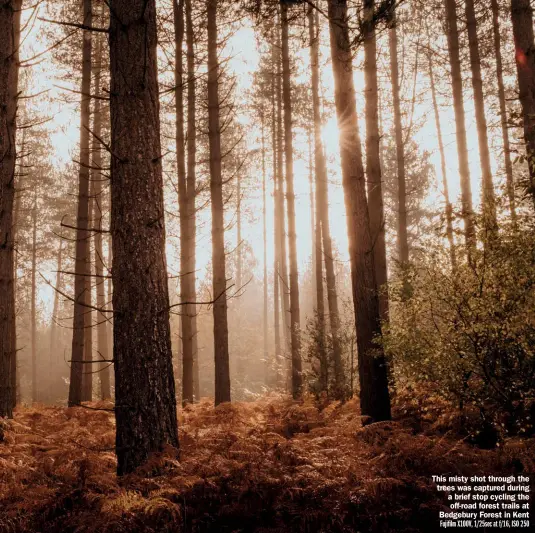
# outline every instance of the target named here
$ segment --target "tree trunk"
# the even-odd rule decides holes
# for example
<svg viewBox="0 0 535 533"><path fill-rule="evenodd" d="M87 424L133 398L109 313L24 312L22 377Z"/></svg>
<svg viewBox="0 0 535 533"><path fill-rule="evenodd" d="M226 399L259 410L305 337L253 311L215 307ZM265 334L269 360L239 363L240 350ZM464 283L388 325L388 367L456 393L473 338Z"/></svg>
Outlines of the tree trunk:
<svg viewBox="0 0 535 533"><path fill-rule="evenodd" d="M94 135L92 145L92 170L93 202L93 225L97 230L102 230L102 220L103 216L102 209L102 185L104 178L100 170L102 166L102 150L101 145L97 138L101 138L102 128L102 112L100 94L101 75L102 67L99 62L95 70L94 93L96 97L94 107ZM110 362L104 362L110 360L107 320L108 318L105 313L97 312L97 347L98 359L105 361L99 364L100 393L101 399L111 399L110 371ZM102 310L108 305L106 301L103 247L102 235L101 231L96 231L94 235L95 256L96 294L97 307ZM102 61L102 37L96 36L97 61Z"/></svg>
<svg viewBox="0 0 535 533"><path fill-rule="evenodd" d="M56 274L55 287L52 318L50 343L49 364L49 368L51 369L55 367L58 361L57 352L58 325L57 323L59 311L59 291L61 291L62 270L63 260L63 237L60 235L57 258L57 270ZM49 397L53 402L54 386L54 382L51 378L49 385Z"/></svg>
<svg viewBox="0 0 535 533"><path fill-rule="evenodd" d="M432 56L432 52L430 47L431 43L429 35L429 29L427 25L426 29L428 38L428 69L433 106L436 130L441 162L441 168L443 188L443 192L445 199L445 209L446 233L450 249L450 259L452 270L456 270L457 264L453 228L453 209L450 201L447 177L446 162L439 112L437 100Z"/></svg>
<svg viewBox="0 0 535 533"><path fill-rule="evenodd" d="M485 227L492 232L497 231L496 209L496 205L491 166L488 140L487 123L486 119L480 56L474 0L465 0L465 13L467 24L468 38L475 112L480 160L482 176L482 202L483 216Z"/></svg>
<svg viewBox="0 0 535 533"><path fill-rule="evenodd" d="M276 94L278 86L277 75L278 56L277 51L276 44L273 40L272 45L271 102L272 153L273 181L274 215L274 258L273 289L274 295L273 299L274 313L275 372L276 372L274 383L279 384L279 365L282 357L281 346L280 323L280 303L279 284L281 259L280 254L281 247L280 238L280 221L279 198L280 192L278 184L279 177L278 170L278 131L277 112L279 99ZM277 31L276 24L274 30Z"/></svg>
<svg viewBox="0 0 535 533"><path fill-rule="evenodd" d="M334 367L335 387L334 394L335 398L341 399L345 396L344 385L344 369L342 359L342 348L340 338L340 324L334 260L328 208L329 199L327 163L321 133L321 121L319 55L319 11L315 10L315 34L311 49L313 111L314 117L315 158L316 180L316 200L318 221L321 225L322 245L322 252L325 264L327 297L332 344Z"/></svg>
<svg viewBox="0 0 535 533"><path fill-rule="evenodd" d="M263 229L263 333L264 363L266 370L264 383L268 384L268 363L269 359L268 346L268 284L267 261L267 203L266 192L267 188L266 164L265 158L266 154L265 139L265 125L264 112L262 108L261 140L262 160L262 207Z"/></svg>
<svg viewBox="0 0 535 533"><path fill-rule="evenodd" d="M407 209L406 186L405 160L403 136L403 132L401 118L400 93L397 41L396 14L394 9L392 12L392 26L389 30L389 38L390 60L392 93L393 97L394 120L396 147L397 179L398 187L398 222L397 226L398 232L398 261L405 281L405 273L409 260L409 251L407 225ZM376 225L372 223L372 228Z"/></svg>
<svg viewBox="0 0 535 533"><path fill-rule="evenodd" d="M447 36L452 83L453 101L456 129L457 150L458 154L461 191L462 215L464 222L467 253L469 262L471 261L472 255L476 242L475 229L473 215L472 198L466 132L461 69L459 45L459 36L457 23L456 0L445 0Z"/></svg>
<svg viewBox="0 0 535 533"><path fill-rule="evenodd" d="M172 361L167 270L165 250L165 232L159 110L156 15L155 0L112 0L110 31L111 88L110 93L111 125L111 229L113 241L113 279L114 349L116 400L115 409L117 426L116 447L119 475L130 473L147 461L151 454L173 446L178 451L177 415Z"/></svg>
<svg viewBox="0 0 535 533"><path fill-rule="evenodd" d="M215 405L230 401L230 385L229 362L226 281L226 262L224 236L224 215L221 149L220 112L218 91L219 83L219 74L217 30L217 14L218 0L207 0L208 46L208 99L209 121L210 173L210 180L212 215L212 252L213 286L214 346L215 368Z"/></svg>
<svg viewBox="0 0 535 533"><path fill-rule="evenodd" d="M279 212L278 221L278 226L280 250L279 255L280 260L279 271L279 288L284 341L285 350L291 352L290 331L290 305L288 277L286 235L286 220L284 208L284 168L283 161L284 151L283 147L284 141L283 115L282 92L282 71L281 50L282 46L281 37L280 24L277 24L277 43L276 47L277 51L276 58L277 65L276 82L277 106L277 167L278 189L278 208Z"/></svg>
<svg viewBox="0 0 535 533"><path fill-rule="evenodd" d="M80 143L80 155L78 193L78 209L77 207L74 295L75 300L74 309L69 396L69 406L79 405L83 399L83 373L91 370L90 365L84 365L85 328L88 324L88 303L90 298L86 284L89 272L89 240L90 236L88 231L89 201L89 188L90 142L89 138L90 116L91 61L92 45L91 32L84 30L82 57L81 110ZM92 23L92 0L83 0L83 24L90 27Z"/></svg>
<svg viewBox="0 0 535 533"><path fill-rule="evenodd" d="M329 7L331 54L335 87L335 103L340 133L340 150L344 193L346 205L354 307L356 322L359 372L361 413L370 417L374 421L387 420L391 418L386 362L382 348L374 342L375 337L381 334L379 304L372 251L372 244L363 165L358 126L352 64L352 54L350 49L347 22L347 2L343 0L329 0Z"/></svg>
<svg viewBox="0 0 535 533"><path fill-rule="evenodd" d="M507 115L503 74L503 68L501 50L501 42L499 18L499 6L497 0L491 0L491 5L493 22L494 50L495 54L499 104L504 154L504 165L506 176L506 187L509 203L509 207L513 224L515 227L517 222L514 179L513 174L509 136L507 124Z"/></svg>
<svg viewBox="0 0 535 533"><path fill-rule="evenodd" d="M190 259L188 245L191 238L189 234L191 213L189 211L187 176L186 172L183 95L184 91L183 78L183 47L185 26L184 21L184 0L173 0L175 43L175 92L176 130L175 135L176 143L178 185L181 253L180 258L180 293L182 302L193 302L196 294L189 294L190 284L187 278ZM193 336L191 314L191 305L185 305L181 310L182 370L182 404L193 403Z"/></svg>
<svg viewBox="0 0 535 533"><path fill-rule="evenodd" d="M292 118L291 81L289 51L289 43L288 4L281 4L282 55L282 74L284 118L285 164L286 199L288 223L288 234L290 273L290 311L292 378L292 395L295 399L300 397L302 392L302 373L300 337L300 318L297 253L296 234L295 203L293 165Z"/></svg>
<svg viewBox="0 0 535 533"><path fill-rule="evenodd" d="M364 16L365 28L364 33L366 118L366 168L368 199L370 218L370 228L373 246L373 250L376 279L379 290L379 303L381 320L388 321L389 307L388 302L386 246L385 241L385 221L383 203L381 161L380 163L380 139L378 115L377 51L374 18L374 0L364 0ZM397 58L391 59L392 79L396 79L396 85L392 84L394 96L394 101L397 105L396 118L396 142L398 141L397 128L401 125L399 115L399 88L397 84ZM403 202L403 218L400 211L399 221L405 223L405 231L398 231L398 236L403 238L403 246L404 262L408 261L408 250L406 224L406 208ZM405 188L404 151L402 142L398 156L398 178ZM398 48L396 44L392 53ZM395 28L390 31L395 33Z"/></svg>
<svg viewBox="0 0 535 533"><path fill-rule="evenodd" d="M16 364L16 342L14 264L13 213L15 193L16 146L16 124L19 60L18 51L20 39L20 18L21 0L7 0L0 5L0 164L0 416L12 417L13 407L13 369Z"/></svg>
<svg viewBox="0 0 535 533"><path fill-rule="evenodd" d="M522 109L524 136L529 172L529 191L535 207L535 80L534 76L535 70L535 53L532 10L530 0L511 0L511 13L516 54L515 55L519 89L519 97Z"/></svg>
<svg viewBox="0 0 535 533"><path fill-rule="evenodd" d="M32 385L32 402L35 403L39 400L38 396L37 373L37 349L36 342L37 328L36 305L36 278L37 246L37 186L34 191L34 196L32 210L32 231L31 282L30 326L31 351Z"/></svg>
<svg viewBox="0 0 535 533"><path fill-rule="evenodd" d="M308 18L312 92L313 108L314 143L314 167L311 171L311 205L316 207L316 218L312 233L313 237L313 266L315 275L316 295L315 303L318 352L320 366L319 385L321 392L328 392L329 378L329 362L327 356L325 333L325 318L322 259L323 255L322 238L322 203L325 186L319 182L327 180L326 166L321 135L321 118L319 94L319 33L316 23L315 10L309 5L308 12ZM312 183L314 177L316 186L315 197L312 196ZM309 165L312 167L312 157ZM312 207L312 216L315 211Z"/></svg>
<svg viewBox="0 0 535 533"><path fill-rule="evenodd" d="M92 308L85 308L83 312L84 314L84 360L82 380L82 402L92 402L93 373L95 369L92 367L93 353L93 312ZM84 279L85 284L84 291L86 295L86 304L93 307L92 281L93 265L91 250L91 242L92 232L88 232L87 261L87 274ZM88 202L88 227L93 227L92 215L93 211L94 183L90 178L90 184Z"/></svg>
<svg viewBox="0 0 535 533"><path fill-rule="evenodd" d="M187 103L187 199L187 210L189 227L187 233L188 238L184 243L184 252L188 260L186 273L184 277L187 284L187 293L192 302L196 300L196 211L195 203L196 199L196 109L195 54L194 31L192 17L192 9L191 0L185 0L187 61L188 82ZM199 380L198 349L197 344L197 308L194 303L182 310L187 320L191 320L193 371L193 395L196 400L200 399Z"/></svg>

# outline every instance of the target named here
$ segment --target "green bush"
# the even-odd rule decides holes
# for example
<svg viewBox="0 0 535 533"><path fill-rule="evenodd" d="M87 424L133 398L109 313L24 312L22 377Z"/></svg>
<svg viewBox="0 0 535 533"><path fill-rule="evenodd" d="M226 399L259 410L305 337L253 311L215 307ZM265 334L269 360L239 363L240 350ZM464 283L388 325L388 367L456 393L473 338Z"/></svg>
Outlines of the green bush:
<svg viewBox="0 0 535 533"><path fill-rule="evenodd" d="M491 426L503 435L534 434L533 418L535 413L535 264L535 231L532 226L519 232L511 229L488 241L485 245L474 252L471 264L462 260L455 270L444 264L443 255L431 254L409 273L412 292L410 299L404 298L402 290L391 289L391 320L382 337L385 349L394 362L395 380L401 383L430 382L440 394L457 401L461 410L477 410L485 427Z"/></svg>

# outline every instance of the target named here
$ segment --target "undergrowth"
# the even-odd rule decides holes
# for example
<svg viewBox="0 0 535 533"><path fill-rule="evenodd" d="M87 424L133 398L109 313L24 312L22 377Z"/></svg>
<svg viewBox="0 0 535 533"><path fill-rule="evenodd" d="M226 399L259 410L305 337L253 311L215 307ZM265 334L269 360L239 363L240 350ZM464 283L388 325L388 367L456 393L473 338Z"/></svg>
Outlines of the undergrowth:
<svg viewBox="0 0 535 533"><path fill-rule="evenodd" d="M319 531L330 532L429 532L438 530L438 511L448 509L430 480L433 474L478 475L535 471L535 440L509 439L494 450L479 450L457 434L449 406L422 393L416 401L412 390L410 395L397 394L396 421L362 426L356 400L319 406L309 399L299 403L273 395L252 403L225 404L215 408L208 399L181 411L179 423L181 454L179 463L163 450L136 474L119 478L115 476L116 461L113 451L115 434L113 413L105 410L44 407L18 409L14 420L2 422L4 438L0 445L0 533L26 533L247 532ZM112 404L90 404L92 408L111 409Z"/></svg>

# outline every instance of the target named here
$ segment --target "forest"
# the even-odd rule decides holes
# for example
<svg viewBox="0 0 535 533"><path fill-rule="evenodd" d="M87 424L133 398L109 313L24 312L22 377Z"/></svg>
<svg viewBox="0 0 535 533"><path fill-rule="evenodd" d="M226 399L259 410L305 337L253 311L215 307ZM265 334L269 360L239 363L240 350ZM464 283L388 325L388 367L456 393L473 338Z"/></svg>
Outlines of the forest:
<svg viewBox="0 0 535 533"><path fill-rule="evenodd" d="M528 476L531 494L535 487L535 46L532 1L526 0L0 0L0 533L321 532L436 532L449 527L438 518L453 508L433 476ZM480 523L481 531L529 531L529 505L521 521Z"/></svg>

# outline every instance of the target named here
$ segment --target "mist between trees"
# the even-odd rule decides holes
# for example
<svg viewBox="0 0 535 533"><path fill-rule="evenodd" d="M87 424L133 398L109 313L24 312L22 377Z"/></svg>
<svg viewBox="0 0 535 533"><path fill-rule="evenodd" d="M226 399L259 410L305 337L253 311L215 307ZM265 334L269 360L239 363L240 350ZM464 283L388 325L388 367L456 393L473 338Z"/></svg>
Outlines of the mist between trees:
<svg viewBox="0 0 535 533"><path fill-rule="evenodd" d="M460 433L483 447L493 447L504 438L533 435L535 366L533 317L535 172L535 62L532 11L529 0L353 1L100 0L27 2L7 0L0 3L0 416L10 418L32 403L114 411L118 475L131 473L163 449L180 458L177 411L208 397L217 405L279 395L320 405L358 398L363 425L391 420L393 399L415 397L430 386L450 406Z"/></svg>

